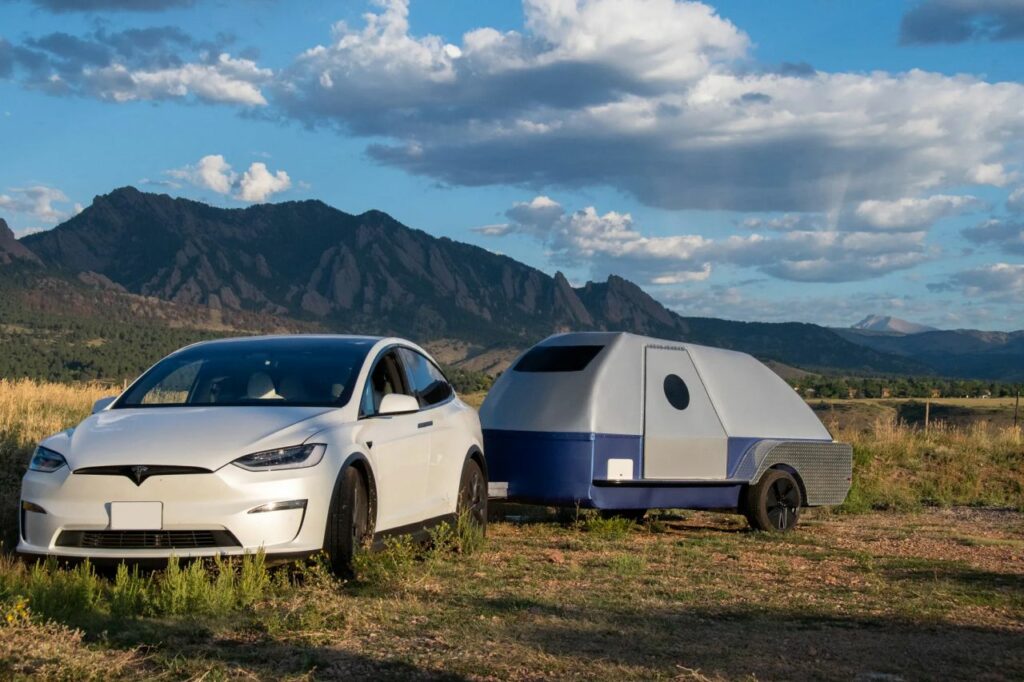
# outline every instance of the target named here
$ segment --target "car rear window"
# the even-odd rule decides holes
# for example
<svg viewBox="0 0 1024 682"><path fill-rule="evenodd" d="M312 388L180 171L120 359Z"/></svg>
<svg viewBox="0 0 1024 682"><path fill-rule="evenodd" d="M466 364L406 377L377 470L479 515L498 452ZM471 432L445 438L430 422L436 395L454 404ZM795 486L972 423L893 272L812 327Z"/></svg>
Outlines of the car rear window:
<svg viewBox="0 0 1024 682"><path fill-rule="evenodd" d="M527 352L514 367L514 371L523 372L575 372L584 370L605 346L601 345L569 345L567 346L548 346L536 347Z"/></svg>

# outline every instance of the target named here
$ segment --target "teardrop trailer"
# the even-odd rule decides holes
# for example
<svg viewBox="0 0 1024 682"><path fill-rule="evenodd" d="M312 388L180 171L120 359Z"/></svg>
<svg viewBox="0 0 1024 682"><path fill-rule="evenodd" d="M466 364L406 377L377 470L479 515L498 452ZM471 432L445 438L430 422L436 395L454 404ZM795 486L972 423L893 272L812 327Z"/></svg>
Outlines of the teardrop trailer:
<svg viewBox="0 0 1024 682"><path fill-rule="evenodd" d="M555 506L577 506L634 515L658 508L736 510L744 514L755 529L786 531L796 525L802 507L841 504L850 490L852 470L852 447L835 441L810 408L782 379L750 354L623 333L587 332L554 335L524 353L495 383L480 410L492 490L510 501Z"/></svg>

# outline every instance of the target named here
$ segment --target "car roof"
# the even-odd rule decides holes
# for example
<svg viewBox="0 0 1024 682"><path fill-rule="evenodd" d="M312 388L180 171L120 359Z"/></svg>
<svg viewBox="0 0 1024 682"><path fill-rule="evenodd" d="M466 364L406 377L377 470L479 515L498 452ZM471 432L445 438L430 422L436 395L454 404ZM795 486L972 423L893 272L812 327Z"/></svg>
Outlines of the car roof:
<svg viewBox="0 0 1024 682"><path fill-rule="evenodd" d="M233 346L244 346L255 349L261 348L298 348L304 346L347 345L361 346L369 348L382 341L383 337L348 335L311 334L291 334L232 337L203 341L189 345L179 350L187 350L199 348L217 348Z"/></svg>

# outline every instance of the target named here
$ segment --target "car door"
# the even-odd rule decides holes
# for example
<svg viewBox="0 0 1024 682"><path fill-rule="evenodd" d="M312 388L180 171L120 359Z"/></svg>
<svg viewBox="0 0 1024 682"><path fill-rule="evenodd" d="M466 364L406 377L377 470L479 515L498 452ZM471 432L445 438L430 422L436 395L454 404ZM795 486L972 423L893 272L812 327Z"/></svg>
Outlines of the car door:
<svg viewBox="0 0 1024 682"><path fill-rule="evenodd" d="M421 407L421 424L429 422L430 448L427 495L429 512L432 517L453 513L457 506L458 486L465 454L463 438L451 413L454 390L438 367L426 356L410 348L401 348L399 353L408 373L410 383Z"/></svg>
<svg viewBox="0 0 1024 682"><path fill-rule="evenodd" d="M418 523L428 518L428 466L430 454L430 429L425 423L430 421L418 412L405 414L379 415L380 402L389 393L413 394L396 347L382 352L374 362L363 390L360 406L360 419L365 421L364 440L367 444L373 461L377 487L377 530L382 531Z"/></svg>

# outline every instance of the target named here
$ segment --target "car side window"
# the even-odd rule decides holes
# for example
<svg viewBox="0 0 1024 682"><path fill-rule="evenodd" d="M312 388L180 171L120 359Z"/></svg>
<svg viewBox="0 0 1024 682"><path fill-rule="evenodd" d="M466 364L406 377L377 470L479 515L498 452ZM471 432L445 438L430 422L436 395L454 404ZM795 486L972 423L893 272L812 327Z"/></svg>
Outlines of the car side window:
<svg viewBox="0 0 1024 682"><path fill-rule="evenodd" d="M371 416L378 413L383 396L393 393L409 395L415 395L410 389L397 353L392 350L379 357L366 382L360 406L360 416Z"/></svg>
<svg viewBox="0 0 1024 682"><path fill-rule="evenodd" d="M453 395L453 389L439 369L423 355L411 349L401 348L399 353L409 374L414 394L419 401L421 407L436 405L445 401Z"/></svg>

